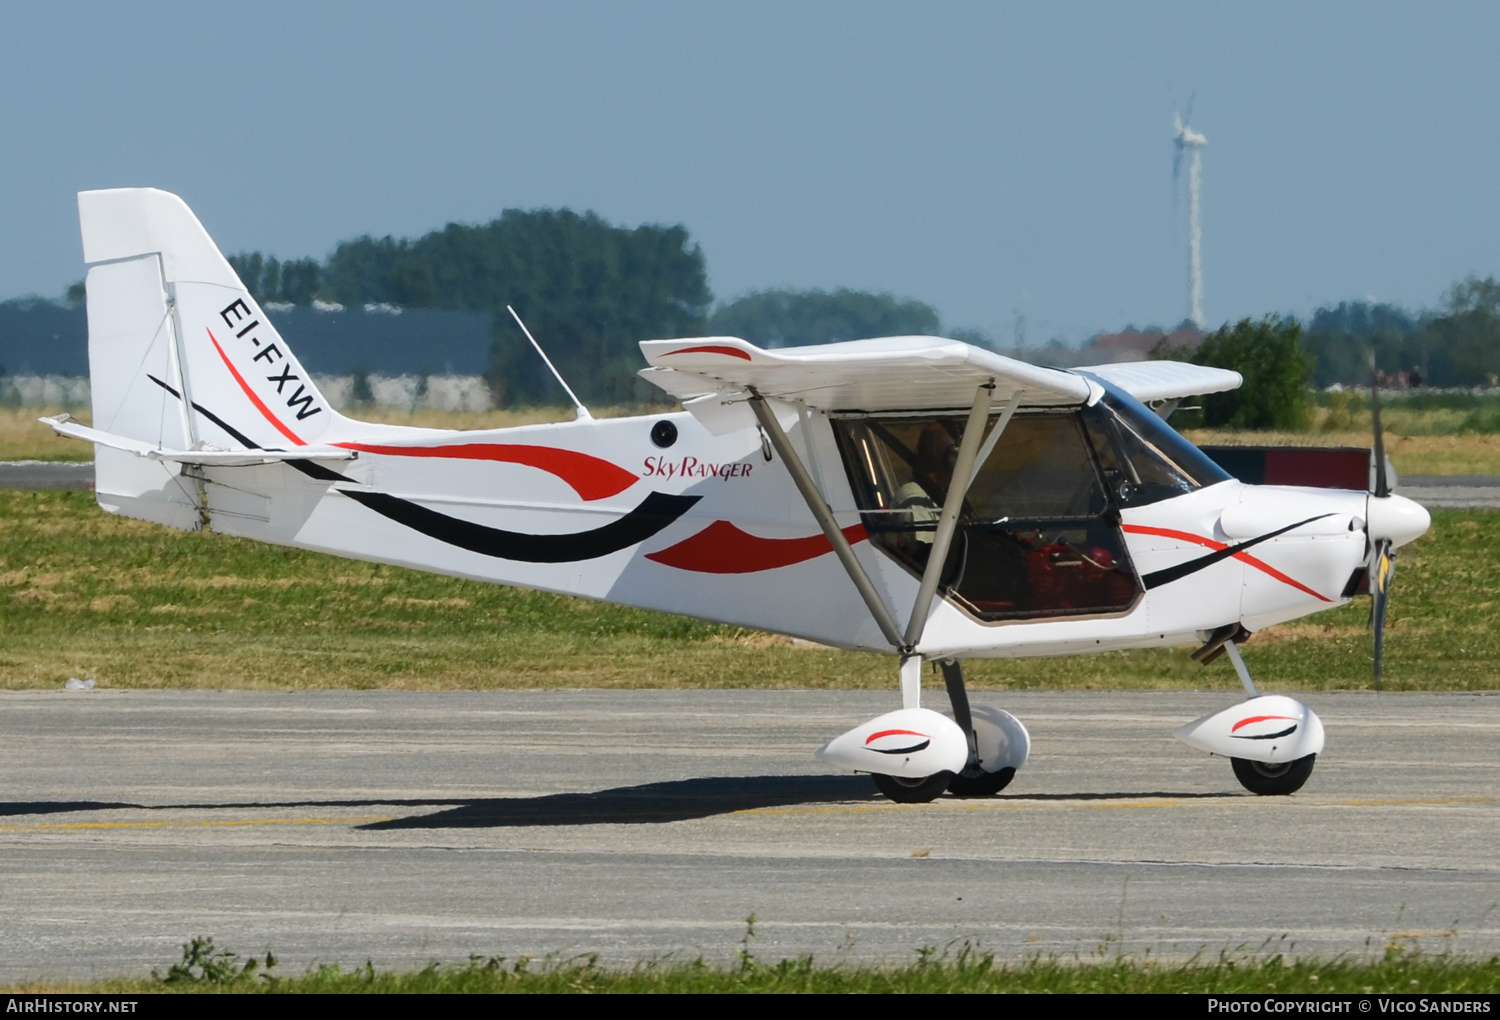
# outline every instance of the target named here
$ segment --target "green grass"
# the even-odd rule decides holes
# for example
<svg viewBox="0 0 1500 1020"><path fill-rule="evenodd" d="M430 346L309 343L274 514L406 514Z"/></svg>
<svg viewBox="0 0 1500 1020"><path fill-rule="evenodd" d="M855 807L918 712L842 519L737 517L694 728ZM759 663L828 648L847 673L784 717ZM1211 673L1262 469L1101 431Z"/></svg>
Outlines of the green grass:
<svg viewBox="0 0 1500 1020"><path fill-rule="evenodd" d="M1445 435L1490 434L1500 432L1500 394L1489 392L1434 392L1418 390L1399 395L1386 395L1381 398L1383 427L1402 435ZM1340 392L1318 392L1314 428L1331 431L1354 428L1368 431L1372 421L1370 396L1367 392L1349 390Z"/></svg>
<svg viewBox="0 0 1500 1020"><path fill-rule="evenodd" d="M889 657L795 646L783 638L683 618L346 560L220 536L188 533L105 515L88 493L7 491L0 500L0 688L55 688L72 676L95 679L101 687L421 689L576 688L891 688L895 675ZM1500 564L1500 511L1436 511L1432 532L1401 553L1387 636L1386 689L1471 690L1495 688L1500 632L1493 624ZM1265 687L1282 691L1370 687L1368 601L1362 601L1259 634L1245 647L1245 659ZM968 661L965 669L977 689L1235 688L1237 684L1226 658L1206 669L1191 662L1184 649L1157 649L1052 659Z"/></svg>
<svg viewBox="0 0 1500 1020"><path fill-rule="evenodd" d="M1088 960L1037 958L1005 964L967 942L947 951L922 948L913 964L885 966L824 964L807 957L765 963L752 954L748 937L735 965L717 968L704 962L652 961L625 969L602 967L593 956L548 960L473 957L465 964L402 972L325 966L298 977L281 977L257 960L242 961L201 938L184 945L184 961L149 980L113 980L78 986L31 984L5 989L13 994L58 991L126 994L163 992L432 994L443 993L1212 993L1346 994L1401 993L1492 995L1500 991L1500 958L1473 960L1451 956L1427 956L1392 946L1378 960L1287 960L1281 955L1174 962L1104 957Z"/></svg>

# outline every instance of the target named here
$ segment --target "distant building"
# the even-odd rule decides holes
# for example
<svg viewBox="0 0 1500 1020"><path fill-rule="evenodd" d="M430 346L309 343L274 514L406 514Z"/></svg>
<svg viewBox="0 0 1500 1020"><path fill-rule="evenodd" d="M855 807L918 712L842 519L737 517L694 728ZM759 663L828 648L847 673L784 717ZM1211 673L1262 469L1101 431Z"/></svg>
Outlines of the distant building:
<svg viewBox="0 0 1500 1020"><path fill-rule="evenodd" d="M272 322L310 372L340 376L361 369L369 373L390 376L430 374L468 376L483 374L488 364L491 341L491 316L483 313L455 312L424 309L397 309L388 305L371 305L339 311L326 311L304 306L270 313Z"/></svg>
<svg viewBox="0 0 1500 1020"><path fill-rule="evenodd" d="M87 321L83 306L66 307L41 299L18 299L0 303L0 374L48 376L84 376L88 375L87 354Z"/></svg>
<svg viewBox="0 0 1500 1020"><path fill-rule="evenodd" d="M276 327L309 371L335 377L359 370L383 376L419 375L478 376L488 365L491 337L490 314L413 309L398 310L389 305L372 305L365 309L319 310L309 306L278 305L266 309ZM87 315L83 306L65 307L46 300L24 299L0 302L0 373L43 376L87 376Z"/></svg>
<svg viewBox="0 0 1500 1020"><path fill-rule="evenodd" d="M1199 330L1189 327L1180 327L1169 333L1159 329L1138 330L1130 328L1120 332L1096 334L1089 343L1080 349L1076 364L1105 364L1148 360L1151 351L1161 345L1168 349L1195 349L1202 344L1206 334Z"/></svg>

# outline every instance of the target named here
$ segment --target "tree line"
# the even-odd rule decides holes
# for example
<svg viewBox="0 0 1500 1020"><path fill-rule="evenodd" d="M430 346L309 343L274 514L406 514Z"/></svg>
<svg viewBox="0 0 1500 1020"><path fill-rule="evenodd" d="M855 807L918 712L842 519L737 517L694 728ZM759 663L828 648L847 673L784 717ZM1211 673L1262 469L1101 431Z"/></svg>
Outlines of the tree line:
<svg viewBox="0 0 1500 1020"><path fill-rule="evenodd" d="M1444 387L1492 387L1500 383L1500 283L1493 277L1472 276L1453 285L1435 310L1415 313L1389 303L1347 302L1315 311L1304 334L1303 348L1312 360L1311 382L1320 388L1336 384L1369 385L1372 351L1377 372L1410 385Z"/></svg>
<svg viewBox="0 0 1500 1020"><path fill-rule="evenodd" d="M660 392L639 378L639 339L732 334L766 347L796 346L879 336L943 333L939 312L925 302L847 289L758 291L715 307L703 252L682 225L616 226L589 212L509 209L487 224L451 224L416 238L362 237L340 243L327 259L279 259L256 251L234 255L228 260L260 303L304 306L319 301L351 306L374 304L488 314L491 321L491 347L486 376L501 405L556 404L563 395L504 308L514 306L576 391L589 403L631 403L662 399ZM1454 285L1434 310L1414 312L1392 304L1360 301L1319 308L1306 323L1280 318L1226 324L1198 350L1154 353L1235 367L1265 362L1276 351L1278 378L1301 378L1300 386L1368 385L1372 351L1377 369L1389 381L1435 387L1493 386L1500 382L1500 281L1472 276ZM988 339L976 331L958 330L948 335L983 345ZM1228 417L1243 424L1247 406L1241 401ZM67 303L82 302L82 283L69 289Z"/></svg>
<svg viewBox="0 0 1500 1020"><path fill-rule="evenodd" d="M771 347L907 333L937 333L941 324L936 310L921 302L844 289L832 291L768 290L713 308L704 255L683 225L618 227L590 212L512 209L486 224L452 224L414 239L362 237L341 243L323 263L310 259L281 261L254 251L229 257L231 264L258 302L304 305L316 300L348 306L371 304L489 313L492 318L492 348L486 376L501 405L554 404L562 399L561 391L505 309L513 306L573 388L588 403L614 404L661 400L662 393L639 377L639 340L729 333Z"/></svg>
<svg viewBox="0 0 1500 1020"><path fill-rule="evenodd" d="M1294 318L1273 316L1224 325L1196 347L1174 347L1164 341L1150 356L1232 369L1241 373L1245 383L1235 391L1201 397L1201 411L1174 417L1175 425L1295 430L1305 427L1313 404L1312 388L1381 386L1413 389L1495 387L1500 384L1500 280L1472 276L1452 286L1437 309L1417 314L1389 303L1347 302L1317 310L1306 325Z"/></svg>

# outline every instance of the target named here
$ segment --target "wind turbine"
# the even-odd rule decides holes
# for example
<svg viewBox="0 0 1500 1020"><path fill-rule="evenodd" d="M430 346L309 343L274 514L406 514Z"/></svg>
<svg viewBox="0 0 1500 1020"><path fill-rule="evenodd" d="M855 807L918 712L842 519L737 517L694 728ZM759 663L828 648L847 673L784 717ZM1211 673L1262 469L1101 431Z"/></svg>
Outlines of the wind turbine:
<svg viewBox="0 0 1500 1020"><path fill-rule="evenodd" d="M1205 136L1195 131L1183 121L1181 115L1174 115L1175 137L1174 180L1177 176L1184 153L1189 157L1189 319L1199 329L1203 328L1201 249L1200 194L1201 184L1201 150L1207 143Z"/></svg>

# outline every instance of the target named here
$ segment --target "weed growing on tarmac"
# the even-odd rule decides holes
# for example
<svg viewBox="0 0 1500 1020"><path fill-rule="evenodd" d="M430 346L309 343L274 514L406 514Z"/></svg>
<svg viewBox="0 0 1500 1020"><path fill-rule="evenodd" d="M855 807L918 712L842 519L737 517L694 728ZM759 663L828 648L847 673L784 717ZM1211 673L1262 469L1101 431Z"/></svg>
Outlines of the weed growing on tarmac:
<svg viewBox="0 0 1500 1020"><path fill-rule="evenodd" d="M162 975L153 968L152 979L164 985L242 985L255 979L256 972L262 969L261 961L254 956L241 963L238 957L229 951L217 948L212 937L196 937L182 945L182 959ZM260 978L267 980L275 980L271 973L277 963L274 954L267 952Z"/></svg>
<svg viewBox="0 0 1500 1020"><path fill-rule="evenodd" d="M848 653L686 618L347 560L220 536L185 532L105 515L88 492L0 491L0 613L7 639L0 651L0 688L60 688L69 677L97 679L99 687L283 689L754 688L890 688L889 657ZM1496 688L1492 663L1500 658L1500 629L1493 627L1496 576L1500 576L1500 511L1437 511L1430 533L1401 553L1386 635L1386 689L1481 690ZM1245 660L1268 688L1285 691L1366 688L1371 686L1367 599L1259 633L1245 646ZM1227 658L1204 670L1177 648L1049 659L967 661L966 672L974 689L1239 688Z"/></svg>

